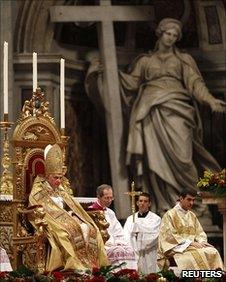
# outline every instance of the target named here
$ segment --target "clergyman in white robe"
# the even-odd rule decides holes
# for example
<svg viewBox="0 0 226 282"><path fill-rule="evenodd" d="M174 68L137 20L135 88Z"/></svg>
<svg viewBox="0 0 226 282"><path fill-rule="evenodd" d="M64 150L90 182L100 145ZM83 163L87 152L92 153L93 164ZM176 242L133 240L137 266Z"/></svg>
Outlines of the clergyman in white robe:
<svg viewBox="0 0 226 282"><path fill-rule="evenodd" d="M107 230L110 237L109 238L105 243L105 249L107 253L108 258L111 263L117 265L123 262L127 263L126 264L125 267L131 269L137 269L137 263L133 249L129 243L126 239L125 233L122 227L122 226L118 220L114 211L107 207L102 207L99 201L97 201L90 207L97 209L103 209L106 221L110 224Z"/></svg>
<svg viewBox="0 0 226 282"><path fill-rule="evenodd" d="M157 245L159 230L161 219L159 216L149 210L144 217L138 217L138 211L135 215L135 222L133 222L133 215L130 215L127 219L124 226L124 231L126 235L127 241L128 239L135 252L136 258L138 262L138 270L145 274L152 273L157 271Z"/></svg>
<svg viewBox="0 0 226 282"><path fill-rule="evenodd" d="M105 243L105 249L107 253L108 258L111 264L117 265L125 261L126 265L120 267L123 268L137 269L137 262L135 258L135 254L133 249L129 243L126 240L125 234L122 226L118 220L114 211L109 208L114 198L113 194L113 190L111 186L107 184L103 184L97 187L97 201L93 203L90 207L97 210L103 210L106 221L110 224L107 230L110 236L110 238Z"/></svg>

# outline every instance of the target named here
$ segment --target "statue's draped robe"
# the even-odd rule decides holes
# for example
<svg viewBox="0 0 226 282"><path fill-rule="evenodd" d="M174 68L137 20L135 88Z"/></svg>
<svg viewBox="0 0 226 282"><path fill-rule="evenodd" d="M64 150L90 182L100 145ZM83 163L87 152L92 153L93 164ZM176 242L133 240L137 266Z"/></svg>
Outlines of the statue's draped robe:
<svg viewBox="0 0 226 282"><path fill-rule="evenodd" d="M108 264L108 262L102 238L100 233L93 221L77 201L76 202L60 185L55 192L45 179L38 176L35 180L30 194L29 201L31 205L42 205L46 213L44 218L48 224L47 229L47 237L50 244L47 260L46 270L51 271L60 268L65 270L74 269L79 269L83 270L88 268L97 267ZM65 208L61 208L56 202L56 197L60 197L63 201ZM87 226L85 233L81 226ZM69 212L73 214L72 217Z"/></svg>
<svg viewBox="0 0 226 282"><path fill-rule="evenodd" d="M135 213L134 222L133 221L133 215L129 216L126 221L124 227L124 232L127 239L129 241L135 252L138 263L138 269L143 273L155 273L157 270L157 244L160 224L161 222L161 218L153 212L149 211L147 215L144 218L138 217L138 213L139 212Z"/></svg>
<svg viewBox="0 0 226 282"><path fill-rule="evenodd" d="M190 243L195 242L204 243L202 242L207 242L207 238L206 234L203 229L196 216L192 211L186 211L181 208L178 203L175 207L166 212L162 219L159 236L158 245L158 257L159 255L158 263L161 268L164 266L166 257L173 256L174 259L177 265L180 270L194 269L199 270L213 270L217 268L223 269L223 263L220 256L218 252L214 247L210 246L201 248L197 248L190 246Z"/></svg>
<svg viewBox="0 0 226 282"><path fill-rule="evenodd" d="M143 175L143 186L152 194L153 200L153 207L161 214L170 208L175 205L181 187L185 187L191 190L195 191L198 178L198 169L209 169L213 171L217 171L221 169L216 161L205 149L202 142L202 127L196 101L208 104L212 97L206 87L195 63L190 55L175 50L165 58L156 52L138 57L132 65L131 70L128 74L120 72L121 92L125 102L135 95L137 95L131 111L127 148L127 165L133 165L132 159L136 159L137 175Z"/></svg>

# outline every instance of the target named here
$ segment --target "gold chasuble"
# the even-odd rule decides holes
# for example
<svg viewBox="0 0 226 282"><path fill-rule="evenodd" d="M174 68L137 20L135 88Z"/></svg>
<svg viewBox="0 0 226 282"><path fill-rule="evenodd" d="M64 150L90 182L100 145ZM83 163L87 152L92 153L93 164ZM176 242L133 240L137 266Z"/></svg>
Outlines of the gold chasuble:
<svg viewBox="0 0 226 282"><path fill-rule="evenodd" d="M198 219L194 213L190 211L186 211L177 204L176 206L165 213L162 219L160 230L158 246L158 264L161 269L164 265L166 257L174 256L173 257L177 265L180 270L209 270L219 268L223 269L223 263L220 256L218 252L214 247L209 244L205 247L201 248L196 248L189 246L192 242L207 243L207 237Z"/></svg>
<svg viewBox="0 0 226 282"><path fill-rule="evenodd" d="M61 185L54 191L47 181L39 176L35 179L29 199L31 205L42 205L46 213L45 218L48 224L46 229L48 240L50 244L47 260L46 270L51 271L61 268L65 270L73 269L83 270L89 268L96 267L108 264L106 253L104 248L104 244L100 233L93 221L78 202L75 202L71 196L67 193ZM54 198L62 201L63 206L61 207L54 200ZM85 233L84 230L84 226L86 226Z"/></svg>

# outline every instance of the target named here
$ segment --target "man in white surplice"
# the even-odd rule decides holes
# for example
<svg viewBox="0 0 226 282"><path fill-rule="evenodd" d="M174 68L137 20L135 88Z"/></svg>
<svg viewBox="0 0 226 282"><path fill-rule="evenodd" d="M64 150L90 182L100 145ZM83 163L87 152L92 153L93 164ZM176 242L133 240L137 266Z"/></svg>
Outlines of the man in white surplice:
<svg viewBox="0 0 226 282"><path fill-rule="evenodd" d="M133 248L135 252L138 263L138 270L146 274L149 273L156 272L157 268L157 242L159 233L159 229L161 221L161 218L153 212L149 211L151 204L151 199L150 194L143 192L139 197L137 201L138 210L135 214L135 216L131 215L128 217L125 223L124 228L125 233Z"/></svg>
<svg viewBox="0 0 226 282"><path fill-rule="evenodd" d="M106 184L103 184L98 187L96 191L97 195L97 201L93 203L90 207L94 209L100 209L104 211L106 221L110 224L107 230L110 237L105 244L105 249L107 253L108 258L111 264L118 264L124 262L127 264L121 268L137 269L137 262L135 258L135 254L133 249L127 241L122 226L118 220L114 211L111 209L109 207L114 199L113 194L113 190L111 186Z"/></svg>

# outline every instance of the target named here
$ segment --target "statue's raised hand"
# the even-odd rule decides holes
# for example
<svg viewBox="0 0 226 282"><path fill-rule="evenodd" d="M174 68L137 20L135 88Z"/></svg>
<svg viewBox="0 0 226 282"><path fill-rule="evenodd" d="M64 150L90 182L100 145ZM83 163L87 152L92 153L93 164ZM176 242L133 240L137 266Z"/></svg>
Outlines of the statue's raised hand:
<svg viewBox="0 0 226 282"><path fill-rule="evenodd" d="M103 71L103 65L101 63L99 58L93 58L90 62L90 66L92 69L93 70L98 71L100 73L104 72Z"/></svg>
<svg viewBox="0 0 226 282"><path fill-rule="evenodd" d="M225 113L226 111L226 102L223 101L219 99L214 99L210 104L210 106L212 110L212 112L214 112Z"/></svg>

